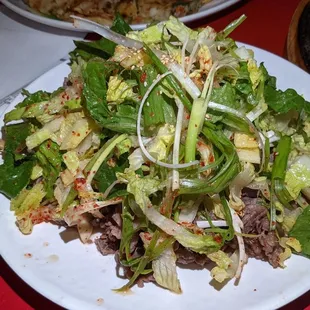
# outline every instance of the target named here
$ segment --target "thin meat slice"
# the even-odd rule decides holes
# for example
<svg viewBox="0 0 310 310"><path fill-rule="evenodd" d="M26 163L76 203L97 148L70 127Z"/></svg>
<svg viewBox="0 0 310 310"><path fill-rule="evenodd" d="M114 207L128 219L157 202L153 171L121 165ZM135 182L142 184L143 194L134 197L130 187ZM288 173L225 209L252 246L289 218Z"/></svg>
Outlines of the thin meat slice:
<svg viewBox="0 0 310 310"><path fill-rule="evenodd" d="M95 242L97 248L102 255L106 255L113 254L119 249L121 237L121 207L117 206L118 207L112 206L111 207L103 208L101 212L102 212L104 217L101 219L94 219L92 223L94 227L100 227L101 234L100 238L96 239Z"/></svg>
<svg viewBox="0 0 310 310"><path fill-rule="evenodd" d="M199 266L203 266L211 262L210 261L210 260L206 255L202 254L196 253L184 247L176 242L175 246L174 247L175 253L177 257L177 264L185 265L194 264Z"/></svg>
<svg viewBox="0 0 310 310"><path fill-rule="evenodd" d="M279 267L279 255L284 251L280 245L277 237L275 231L269 231L270 224L269 220L267 216L267 210L262 204L262 200L258 198L243 197L243 202L245 203L244 216L241 218L244 225L243 233L248 234L257 234L261 236L254 238L244 238L246 252L249 256L260 260L267 261L271 264L274 268Z"/></svg>

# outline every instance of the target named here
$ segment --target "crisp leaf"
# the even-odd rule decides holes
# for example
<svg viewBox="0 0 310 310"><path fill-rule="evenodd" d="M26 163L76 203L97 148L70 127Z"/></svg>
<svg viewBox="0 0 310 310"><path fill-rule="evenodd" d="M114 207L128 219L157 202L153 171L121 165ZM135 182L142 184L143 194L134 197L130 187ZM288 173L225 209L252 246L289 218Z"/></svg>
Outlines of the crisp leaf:
<svg viewBox="0 0 310 310"><path fill-rule="evenodd" d="M236 109L240 109L240 104L241 103L236 100L236 95L234 87L229 83L227 82L222 86L217 88L213 88L212 92L211 101Z"/></svg>
<svg viewBox="0 0 310 310"><path fill-rule="evenodd" d="M129 32L133 30L132 29L129 25L123 18L119 13L116 13L113 23L111 27L111 31L112 30L120 34L125 35Z"/></svg>
<svg viewBox="0 0 310 310"><path fill-rule="evenodd" d="M31 104L35 103L49 100L51 94L47 92L41 90L33 93L31 93L28 91L24 89L23 89L21 93L22 95L26 97L23 101L16 105L15 108L25 107Z"/></svg>
<svg viewBox="0 0 310 310"><path fill-rule="evenodd" d="M156 281L159 285L172 291L176 293L180 293L182 292L179 279L178 279L176 267L176 256L173 250L172 246L166 248L164 252L156 259L152 263L152 268L154 272L154 277Z"/></svg>
<svg viewBox="0 0 310 310"><path fill-rule="evenodd" d="M62 157L59 151L59 146L55 143L49 140L40 145L36 154L37 159L40 165L43 169L43 173L45 190L47 194L46 196L48 199L53 197L54 193L54 186L57 179L60 171L61 171Z"/></svg>
<svg viewBox="0 0 310 310"><path fill-rule="evenodd" d="M129 167L128 158L128 154L123 154L117 161L117 162L113 168L113 166L109 166L106 161L102 163L96 174L94 178L94 182L99 191L104 193L109 186L115 181L117 180L116 173L119 172L123 172L125 168ZM114 189L109 193L112 194L118 189Z"/></svg>
<svg viewBox="0 0 310 310"><path fill-rule="evenodd" d="M294 237L300 242L302 249L302 253L308 256L310 256L310 224L309 226L310 220L310 205L303 210L302 214L300 214L296 221L296 222L289 234L290 237Z"/></svg>
<svg viewBox="0 0 310 310"><path fill-rule="evenodd" d="M83 72L84 86L83 91L83 95L85 99L85 104L88 111L92 117L98 124L102 126L105 122L107 117L111 114L108 108L106 96L107 94L107 83L106 81L109 75L117 66L116 64L107 62L99 61L89 61L87 65Z"/></svg>
<svg viewBox="0 0 310 310"><path fill-rule="evenodd" d="M0 167L0 174L3 176L0 180L0 191L6 195L11 198L16 196L23 188L27 186L30 180L32 169L34 165L34 162L31 157L27 158L29 154L25 154L22 158L26 157L26 161L24 160L20 162L14 162L16 156L21 154L25 148L25 141L26 137L30 134L31 127L29 123L23 123L19 124L10 125L5 127L5 136L6 142L3 156L4 162Z"/></svg>
<svg viewBox="0 0 310 310"><path fill-rule="evenodd" d="M309 103L293 89L288 89L284 91L274 89L271 85L265 85L264 91L265 101L269 107L278 113L286 113L291 110L295 110L299 112L305 108Z"/></svg>

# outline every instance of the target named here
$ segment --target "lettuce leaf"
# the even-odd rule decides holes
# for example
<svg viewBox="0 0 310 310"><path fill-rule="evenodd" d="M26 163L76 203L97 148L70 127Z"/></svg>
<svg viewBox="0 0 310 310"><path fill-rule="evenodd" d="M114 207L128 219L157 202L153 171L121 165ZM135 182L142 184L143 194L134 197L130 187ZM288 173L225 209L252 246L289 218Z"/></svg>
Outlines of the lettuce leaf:
<svg viewBox="0 0 310 310"><path fill-rule="evenodd" d="M47 92L41 90L33 93L31 93L27 90L23 89L21 93L22 95L26 97L23 101L16 105L15 108L25 107L31 104L35 103L49 100L51 94Z"/></svg>
<svg viewBox="0 0 310 310"><path fill-rule="evenodd" d="M24 154L23 159L16 162L15 161L17 155L21 155L21 153L25 147L25 143L26 137L30 134L31 130L31 125L28 123L21 123L19 124L9 125L4 128L6 142L4 151L3 156L4 163L0 167L0 174L3 176L0 180L0 192L1 192L10 198L15 197L23 188L27 186L30 180L32 169L35 163L32 157L27 155L29 154Z"/></svg>
<svg viewBox="0 0 310 310"><path fill-rule="evenodd" d="M64 120L64 117L59 117L47 123L41 128L37 130L37 131L30 135L26 138L26 144L29 150L32 150L43 142L52 137L52 135L60 129L61 125Z"/></svg>
<svg viewBox="0 0 310 310"><path fill-rule="evenodd" d="M229 186L230 193L229 196L229 203L231 207L232 208L237 211L242 211L245 206L245 205L241 198L243 188L250 184L252 182L255 177L255 170L254 166L250 163L245 163L242 170L232 181Z"/></svg>
<svg viewBox="0 0 310 310"><path fill-rule="evenodd" d="M176 267L176 261L177 259L172 246L168 246L165 250L161 255L152 262L153 275L156 281L159 285L172 291L176 293L180 293L182 292L179 279L178 279Z"/></svg>
<svg viewBox="0 0 310 310"><path fill-rule="evenodd" d="M227 82L222 86L217 88L213 88L212 92L211 101L236 109L240 109L241 105L240 106L240 101L236 100L236 93L234 87L228 82Z"/></svg>
<svg viewBox="0 0 310 310"><path fill-rule="evenodd" d="M112 24L111 29L112 30L120 34L125 35L129 32L133 30L132 29L129 25L123 18L119 13L116 13Z"/></svg>
<svg viewBox="0 0 310 310"><path fill-rule="evenodd" d="M71 59L72 61L76 61L80 56L83 60L87 61L95 57L99 57L104 59L108 59L109 57L113 55L116 44L104 38L99 39L101 40L91 41L93 42L78 41L74 41L74 43L76 47L76 49L70 53Z"/></svg>
<svg viewBox="0 0 310 310"><path fill-rule="evenodd" d="M31 233L34 222L31 219L31 211L38 209L43 198L45 197L46 193L44 190L44 187L42 183L36 183L32 189L28 190L24 189L20 192L18 196L11 200L11 210L15 212L15 216L17 217L17 223L21 231L25 234Z"/></svg>
<svg viewBox="0 0 310 310"><path fill-rule="evenodd" d="M187 229L161 214L152 204L149 198L149 196L159 191L161 191L164 185L158 179L147 177L141 177L135 174L135 172L127 168L124 173L117 173L117 176L120 181L127 184L127 191L134 195L137 204L138 204L145 215L150 221L167 234L172 236L181 244L185 247L201 254L208 254L218 250L220 248L221 244L215 241L211 235L197 235L187 230Z"/></svg>
<svg viewBox="0 0 310 310"><path fill-rule="evenodd" d="M108 72L107 67L105 62L92 61L87 63L87 65L83 72L84 85L83 90L83 94L85 98L86 107L92 117L100 124L100 121L110 115L110 112L107 105L106 98L107 89L106 80L106 75ZM113 70L113 64L109 67Z"/></svg>
<svg viewBox="0 0 310 310"><path fill-rule="evenodd" d="M289 236L297 239L301 245L303 254L310 257L310 224L309 226L310 220L310 206L307 206L299 216L296 221L295 224L289 233Z"/></svg>
<svg viewBox="0 0 310 310"><path fill-rule="evenodd" d="M232 264L232 261L227 254L220 250L219 251L209 254L207 257L218 265L211 270L211 275L216 281L221 283L225 280L230 278L234 275L229 274L228 271Z"/></svg>
<svg viewBox="0 0 310 310"><path fill-rule="evenodd" d="M104 193L109 186L115 181L117 180L116 173L119 172L124 172L125 168L129 167L128 158L128 153L127 155L126 153L121 156L120 157L115 164L115 166L109 166L105 160L104 164L103 162L94 177L93 182L100 192ZM112 194L116 192L118 188L114 187L111 191L110 194Z"/></svg>
<svg viewBox="0 0 310 310"><path fill-rule="evenodd" d="M48 140L40 145L36 153L36 157L41 167L43 168L44 186L46 193L46 197L49 199L54 196L54 186L57 179L61 170L62 161L62 157L59 151L59 146L54 142Z"/></svg>
<svg viewBox="0 0 310 310"><path fill-rule="evenodd" d="M133 92L133 87L137 85L135 81L127 81L123 79L120 75L116 75L114 76L110 76L108 84L107 95L107 101L110 102L116 102L114 103L119 104L127 100L131 100L138 101L137 95Z"/></svg>
<svg viewBox="0 0 310 310"><path fill-rule="evenodd" d="M147 44L153 44L162 42L163 39L167 41L169 40L170 36L169 36L165 27L164 23L158 23L154 25L151 25L145 29L140 31L133 31L128 33L127 36L128 37L136 40L141 41ZM167 46L171 46L169 45L167 44Z"/></svg>
<svg viewBox="0 0 310 310"><path fill-rule="evenodd" d="M7 197L12 198L16 196L25 186L27 186L30 180L32 169L34 165L34 161L27 161L15 167L13 166L0 165L0 173L3 177L0 180L0 192L6 195Z"/></svg>
<svg viewBox="0 0 310 310"><path fill-rule="evenodd" d="M84 86L83 91L83 95L85 99L85 105L90 115L96 122L100 126L117 132L126 133L136 133L136 121L130 117L126 117L124 116L120 117L116 114L113 115L110 111L107 104L107 80L112 71L118 68L118 65L115 63L99 61L90 61L87 65L83 72Z"/></svg>
<svg viewBox="0 0 310 310"><path fill-rule="evenodd" d="M284 91L280 90L276 90L276 89L269 85L265 85L264 91L265 101L269 107L273 110L278 113L286 113L291 110L296 110L294 111L300 112L304 109L308 111L308 107L309 103L293 89L288 89Z"/></svg>
<svg viewBox="0 0 310 310"><path fill-rule="evenodd" d="M105 59L107 59L113 55L116 45L115 43L105 38L102 38L99 40L89 42L81 41L74 41L75 46L76 46L75 50L70 53L71 59L72 62L77 61L79 57L87 61L95 57L99 57ZM111 29L114 31L123 35L125 35L132 30L128 24L127 24L119 13L117 13L114 19Z"/></svg>
<svg viewBox="0 0 310 310"><path fill-rule="evenodd" d="M297 199L298 195L299 195L301 190L305 188L310 187L310 159L308 156L304 155L298 158L297 158L295 162L290 166L286 173L285 177L285 181L286 187L293 199Z"/></svg>

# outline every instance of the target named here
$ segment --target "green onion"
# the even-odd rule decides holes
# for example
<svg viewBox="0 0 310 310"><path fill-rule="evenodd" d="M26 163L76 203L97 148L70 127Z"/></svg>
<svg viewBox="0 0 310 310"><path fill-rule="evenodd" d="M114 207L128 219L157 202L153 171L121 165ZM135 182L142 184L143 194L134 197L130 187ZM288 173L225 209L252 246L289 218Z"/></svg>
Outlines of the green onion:
<svg viewBox="0 0 310 310"><path fill-rule="evenodd" d="M279 141L276 150L275 154L275 158L272 169L271 182L271 193L270 216L270 229L274 231L276 224L276 214L275 201L276 197L283 205L290 208L289 201L293 200L288 192L284 184L287 167L288 159L291 148L291 138L288 136L283 136Z"/></svg>
<svg viewBox="0 0 310 310"><path fill-rule="evenodd" d="M170 75L166 77L167 81L181 101L185 107L189 110L191 110L191 103L180 86L179 85L175 77ZM148 55L159 70L161 74L168 72L167 68L155 54L147 45L144 45L145 50L147 54Z"/></svg>
<svg viewBox="0 0 310 310"><path fill-rule="evenodd" d="M220 39L220 40L225 38L232 32L240 25L245 21L246 17L246 15L242 14L239 18L235 20L225 27L222 31L218 33L218 39Z"/></svg>

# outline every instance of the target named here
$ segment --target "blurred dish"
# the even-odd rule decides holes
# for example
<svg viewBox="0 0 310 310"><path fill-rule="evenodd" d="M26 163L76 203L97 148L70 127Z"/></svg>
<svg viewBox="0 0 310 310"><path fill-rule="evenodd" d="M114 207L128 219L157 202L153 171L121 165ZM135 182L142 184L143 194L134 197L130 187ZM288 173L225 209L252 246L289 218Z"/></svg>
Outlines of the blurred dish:
<svg viewBox="0 0 310 310"><path fill-rule="evenodd" d="M2 0L3 4L18 14L37 22L54 27L62 29L77 31L82 31L75 28L71 23L67 21L63 21L50 16L44 15L32 9L26 4L21 0ZM190 14L179 19L183 22L192 22L201 18L211 15L224 9L240 1L241 0L212 0L202 7L200 9L197 13ZM131 24L131 27L135 30L142 29L146 27L146 23L137 23L135 24ZM98 21L98 18L94 17L94 20ZM40 2L38 1L31 1L34 2ZM189 9L188 12L192 12ZM147 8L144 9L147 11Z"/></svg>
<svg viewBox="0 0 310 310"><path fill-rule="evenodd" d="M94 21L104 25L111 25L115 15L118 13L129 23L134 24L148 23L156 21L160 21L168 19L170 15L172 15L179 18L198 12L201 7L212 0L185 0L181 1L177 0L172 0L168 1L162 0L145 0L143 1L133 0L68 0L48 1L44 0L23 0L32 9L47 16L53 16L60 20L71 22L70 15L77 15Z"/></svg>

